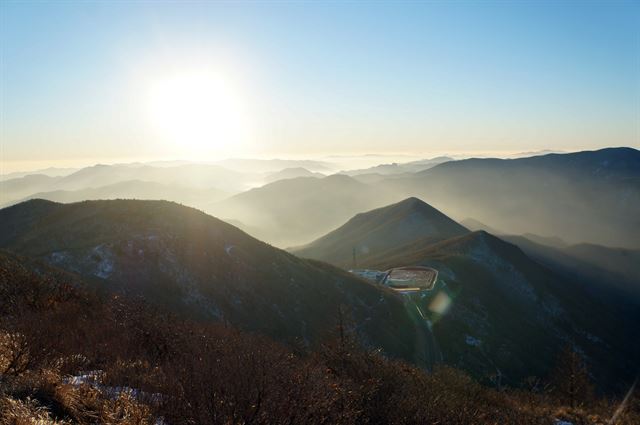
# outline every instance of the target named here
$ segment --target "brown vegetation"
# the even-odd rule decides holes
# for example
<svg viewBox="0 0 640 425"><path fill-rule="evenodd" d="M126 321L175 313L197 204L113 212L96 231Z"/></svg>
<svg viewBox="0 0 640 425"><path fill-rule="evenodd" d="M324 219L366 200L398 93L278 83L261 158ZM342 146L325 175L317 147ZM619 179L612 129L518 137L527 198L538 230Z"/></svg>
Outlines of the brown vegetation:
<svg viewBox="0 0 640 425"><path fill-rule="evenodd" d="M481 385L460 371L445 367L437 368L431 373L361 348L354 337L340 325L335 335L327 335L326 343L311 352L280 345L265 337L241 332L233 328L184 320L153 309L143 302L114 295L102 296L78 289L69 275L37 274L26 269L15 259L0 254L0 424L151 424L156 423L179 424L335 424L507 424L553 424L555 419L567 420L577 425L603 423L612 416L619 403L576 391L578 380L568 390L560 385L532 385L530 390L496 390ZM618 418L617 424L640 423L640 405L635 397ZM564 383L563 373L575 374L583 369L562 368L562 362L553 382Z"/></svg>

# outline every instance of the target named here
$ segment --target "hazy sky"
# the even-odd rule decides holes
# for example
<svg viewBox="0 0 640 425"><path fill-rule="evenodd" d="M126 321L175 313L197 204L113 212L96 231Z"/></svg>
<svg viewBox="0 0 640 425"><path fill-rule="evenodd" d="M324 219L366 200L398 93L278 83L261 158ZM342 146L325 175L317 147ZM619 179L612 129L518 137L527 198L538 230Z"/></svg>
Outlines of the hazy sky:
<svg viewBox="0 0 640 425"><path fill-rule="evenodd" d="M640 146L640 2L431 2L427 3L335 2L86 2L12 2L0 1L2 162L5 170L36 161L53 165L82 160L148 159L173 157L205 159L233 155L277 156L377 152L431 153L465 151L529 151L543 149L592 149L607 146Z"/></svg>

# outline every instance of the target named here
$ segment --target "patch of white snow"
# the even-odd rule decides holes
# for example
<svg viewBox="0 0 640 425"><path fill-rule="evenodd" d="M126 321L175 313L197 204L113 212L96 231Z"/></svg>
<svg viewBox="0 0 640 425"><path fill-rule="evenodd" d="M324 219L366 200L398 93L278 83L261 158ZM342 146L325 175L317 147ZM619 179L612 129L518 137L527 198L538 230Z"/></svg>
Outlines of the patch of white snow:
<svg viewBox="0 0 640 425"><path fill-rule="evenodd" d="M481 345L481 340L469 335L465 335L465 342L467 345L477 347Z"/></svg>

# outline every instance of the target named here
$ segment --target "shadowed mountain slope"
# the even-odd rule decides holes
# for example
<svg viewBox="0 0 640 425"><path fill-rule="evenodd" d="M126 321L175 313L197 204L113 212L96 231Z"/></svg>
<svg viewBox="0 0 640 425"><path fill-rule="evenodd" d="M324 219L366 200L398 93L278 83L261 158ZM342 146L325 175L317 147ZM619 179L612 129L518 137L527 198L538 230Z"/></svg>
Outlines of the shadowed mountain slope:
<svg viewBox="0 0 640 425"><path fill-rule="evenodd" d="M568 276L578 277L585 282L589 282L593 285L607 286L611 288L616 288L634 297L640 297L640 251L621 248L613 248L589 244L567 245L558 245L544 244L548 239L536 239L530 235L514 236L505 234L502 238L518 246L529 256L542 264L558 273Z"/></svg>
<svg viewBox="0 0 640 425"><path fill-rule="evenodd" d="M29 259L0 250L0 328L3 378L0 382L0 422L4 424L108 424L196 423L200 424L259 423L325 424L334 423L365 424L476 424L483 423L535 425L560 423L558 417L576 424L601 424L619 405L621 398L611 394L594 402L588 388L572 386L550 394L533 389L488 388L477 383L466 374L452 368L440 367L429 373L402 362L386 359L377 352L362 351L349 333L342 339L337 334L314 351L293 350L259 335L238 331L235 327L187 320L148 305L143 300L82 290L87 286L78 277ZM615 424L621 425L638 424L640 417L632 399L630 406ZM569 380L574 369L568 367L555 373L549 381L552 386ZM574 400L585 405L575 412L563 405L570 390Z"/></svg>
<svg viewBox="0 0 640 425"><path fill-rule="evenodd" d="M519 248L484 231L469 232L464 228L421 201L411 198L397 204L358 215L340 228L304 248L294 251L299 255L312 255L342 265L341 258L350 259L350 248L364 241L375 240L379 248L359 257L358 267L382 270L403 266L430 266L440 271L435 289L421 294L408 295L418 307L428 322L444 362L472 372L479 378L513 384L519 383L531 375L546 376L559 348L567 343L576 346L594 367L598 382L614 387L623 381L629 370L636 371L639 333L634 324L640 319L638 299L630 300L616 288L596 281L585 281L581 275L560 273L533 260ZM428 219L427 225L413 215L416 211ZM406 223L412 223L413 232L404 232Z"/></svg>
<svg viewBox="0 0 640 425"><path fill-rule="evenodd" d="M40 200L34 200L0 210L0 247L40 260L85 277L95 284L113 290L140 295L157 304L207 320L223 320L245 329L265 333L283 341L301 341L307 344L316 343L335 326L339 307L344 306L351 314L366 344L381 348L390 355L412 359L415 330L401 301L395 294L325 264L303 260L259 241L230 225L196 210L164 201L90 201L72 204L61 204Z"/></svg>
<svg viewBox="0 0 640 425"><path fill-rule="evenodd" d="M613 386L618 385L615 379L622 379L640 366L637 362L639 332L634 325L640 319L638 299L630 300L615 288L585 282L579 276L559 274L531 259L517 247L483 231L479 231L436 243L427 240L417 242L368 260L363 266L380 269L408 265L425 265L439 269L439 289L422 299L424 311L431 311L433 330L446 362L452 362L481 376L504 379L508 382L522 381L527 374L540 376L546 374L558 347L569 342L583 352L594 369L598 381ZM445 314L433 313L434 305L443 304L443 298L447 307Z"/></svg>
<svg viewBox="0 0 640 425"><path fill-rule="evenodd" d="M353 267L352 255L354 249L357 263L366 263L368 258L378 256L384 253L418 240L435 242L468 233L468 230L426 203L416 198L408 198L398 203L359 214L337 229L305 246L290 250L298 256L318 259L342 267Z"/></svg>

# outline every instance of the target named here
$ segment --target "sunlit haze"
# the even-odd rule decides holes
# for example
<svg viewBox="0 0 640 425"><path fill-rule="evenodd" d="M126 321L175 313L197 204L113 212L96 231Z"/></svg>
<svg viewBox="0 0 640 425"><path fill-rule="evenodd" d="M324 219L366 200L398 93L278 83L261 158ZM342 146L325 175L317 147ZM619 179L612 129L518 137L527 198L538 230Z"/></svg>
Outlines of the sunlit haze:
<svg viewBox="0 0 640 425"><path fill-rule="evenodd" d="M640 55L638 46L640 8L636 2L560 2L539 7L535 3L505 2L408 3L102 2L1 2L0 41L2 52L2 172L53 166L80 166L94 163L162 159L214 160L229 157L315 157L336 154L356 155L374 153L423 156L460 153L501 154L550 149L568 151L613 146L638 146L640 137Z"/></svg>
<svg viewBox="0 0 640 425"><path fill-rule="evenodd" d="M197 72L193 71L163 78L152 82L149 95L149 110L151 120L159 141L173 143L176 148L183 151L189 156L212 155L210 154L223 155L240 151L247 143L250 126L239 94L225 78L204 70Z"/></svg>

